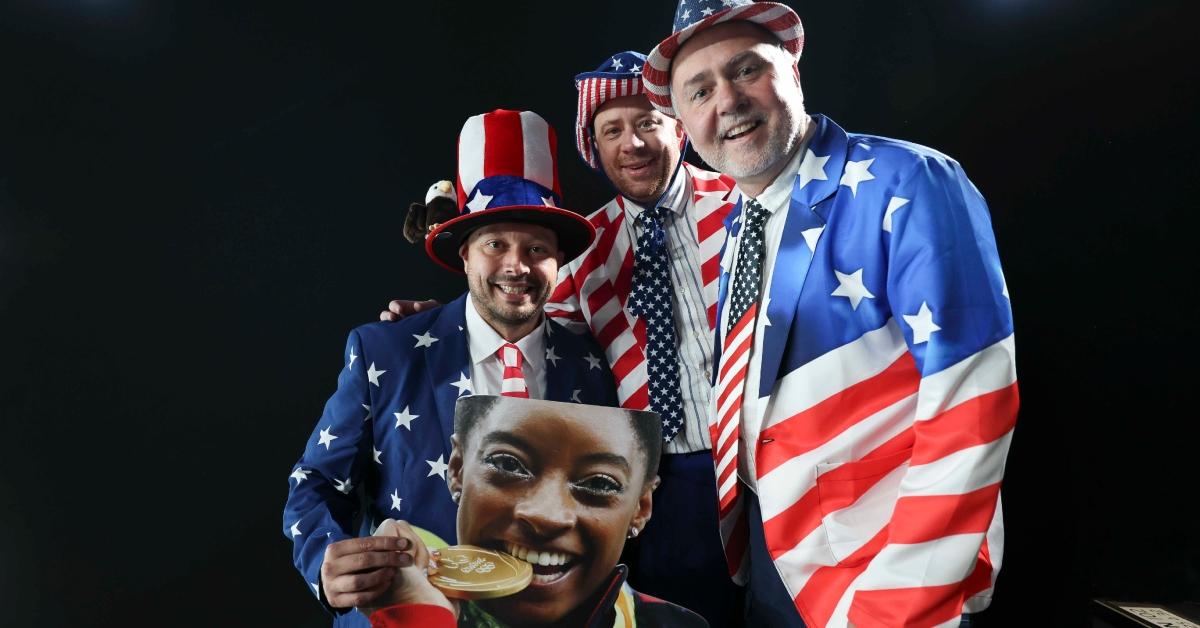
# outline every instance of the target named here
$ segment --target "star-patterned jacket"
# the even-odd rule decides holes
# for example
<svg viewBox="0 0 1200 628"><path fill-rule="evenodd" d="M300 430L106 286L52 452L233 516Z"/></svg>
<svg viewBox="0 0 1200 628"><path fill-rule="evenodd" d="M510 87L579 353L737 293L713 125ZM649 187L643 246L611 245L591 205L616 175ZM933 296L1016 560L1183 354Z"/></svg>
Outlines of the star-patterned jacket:
<svg viewBox="0 0 1200 628"><path fill-rule="evenodd" d="M618 196L588 217L597 230L597 237L591 248L560 270L557 286L545 308L549 316L580 329L588 328L603 348L618 382L617 393L622 407L640 410L649 410L647 360L647 337L644 321L626 307L632 290L634 269L634 244L622 224L629 217L624 208L625 198ZM710 330L716 319L716 310L719 255L726 236L724 221L733 205L729 197L734 187L733 179L684 163L679 176L686 174L690 179L691 194L686 211L694 215L701 262L700 273Z"/></svg>
<svg viewBox="0 0 1200 628"><path fill-rule="evenodd" d="M369 535L384 518L404 519L425 533L427 542L454 543L456 509L445 483L456 399L471 392L470 362L465 319L468 294L442 307L413 315L394 323L371 322L350 332L336 391L330 399L290 477L283 522L285 536L294 542L294 563L316 596L325 603L319 585L319 573L326 545L341 539ZM617 405L611 370L599 357L601 350L590 336L574 334L556 322L547 321L545 342L547 350L545 399L613 406ZM366 503L360 503L359 486L364 490ZM359 516L362 522L357 532L352 527Z"/></svg>
<svg viewBox="0 0 1200 628"><path fill-rule="evenodd" d="M1003 538L999 490L1018 406L1011 311L985 201L954 160L928 148L885 138L847 133L829 119L814 115L815 129L796 176L763 312L758 316L752 366L761 374L756 394L760 432L754 443L754 471L768 551L808 626L915 626L956 625L960 615L987 607L1001 560ZM729 217L730 239L723 254L717 346L722 346L733 257L741 225L741 204ZM734 569L740 562L738 546L726 545Z"/></svg>

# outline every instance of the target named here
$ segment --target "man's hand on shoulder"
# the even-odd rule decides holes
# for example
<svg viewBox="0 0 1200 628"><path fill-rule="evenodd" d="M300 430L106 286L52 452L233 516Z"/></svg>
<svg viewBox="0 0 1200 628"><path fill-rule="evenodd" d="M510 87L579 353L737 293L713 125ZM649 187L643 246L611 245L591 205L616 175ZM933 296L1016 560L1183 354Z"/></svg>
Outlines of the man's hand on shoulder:
<svg viewBox="0 0 1200 628"><path fill-rule="evenodd" d="M431 299L422 301L408 300L397 299L390 301L386 309L380 313L379 317L381 321L394 322L411 315L441 306L440 302Z"/></svg>

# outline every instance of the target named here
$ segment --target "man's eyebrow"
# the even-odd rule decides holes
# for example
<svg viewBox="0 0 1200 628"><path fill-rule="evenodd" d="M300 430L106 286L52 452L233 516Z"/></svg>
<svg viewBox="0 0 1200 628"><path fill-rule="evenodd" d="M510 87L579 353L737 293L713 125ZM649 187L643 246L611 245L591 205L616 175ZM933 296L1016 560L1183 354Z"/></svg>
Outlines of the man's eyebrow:
<svg viewBox="0 0 1200 628"><path fill-rule="evenodd" d="M766 58L752 49L748 49L732 57L726 62L725 67L728 70L732 69L748 61L754 61L767 62Z"/></svg>
<svg viewBox="0 0 1200 628"><path fill-rule="evenodd" d="M706 69L697 73L682 83L681 88L686 89L693 85L708 81L711 73Z"/></svg>

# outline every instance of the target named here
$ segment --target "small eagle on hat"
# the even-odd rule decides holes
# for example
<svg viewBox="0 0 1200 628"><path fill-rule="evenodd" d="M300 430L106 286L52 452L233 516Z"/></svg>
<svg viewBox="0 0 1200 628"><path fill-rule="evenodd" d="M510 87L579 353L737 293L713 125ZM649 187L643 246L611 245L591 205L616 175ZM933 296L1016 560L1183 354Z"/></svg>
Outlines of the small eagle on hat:
<svg viewBox="0 0 1200 628"><path fill-rule="evenodd" d="M456 196L451 181L443 180L432 184L426 193L424 203L413 202L409 207L403 229L404 237L411 243L422 242L427 234L439 224L459 215Z"/></svg>

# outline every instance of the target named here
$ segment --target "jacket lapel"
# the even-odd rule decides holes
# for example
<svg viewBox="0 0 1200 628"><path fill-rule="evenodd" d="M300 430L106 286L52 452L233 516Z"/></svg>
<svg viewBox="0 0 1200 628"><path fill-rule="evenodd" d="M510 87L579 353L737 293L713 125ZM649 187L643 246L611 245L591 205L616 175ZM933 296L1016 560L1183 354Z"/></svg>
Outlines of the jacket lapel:
<svg viewBox="0 0 1200 628"><path fill-rule="evenodd" d="M807 147L794 183L787 217L779 249L775 258L767 307L763 345L759 397L766 397L773 389L787 345L787 338L796 314L797 304L828 216L822 202L835 194L840 184L838 179L845 162L847 150L847 136L841 128L823 116L812 117L816 129Z"/></svg>
<svg viewBox="0 0 1200 628"><path fill-rule="evenodd" d="M440 309L427 334L438 340L430 346L416 350L426 352L430 389L433 395L439 422L443 429L444 442L448 441L449 436L453 431L453 421L455 404L461 392L456 385L463 377L470 378L470 363L464 309L468 306L467 293Z"/></svg>

